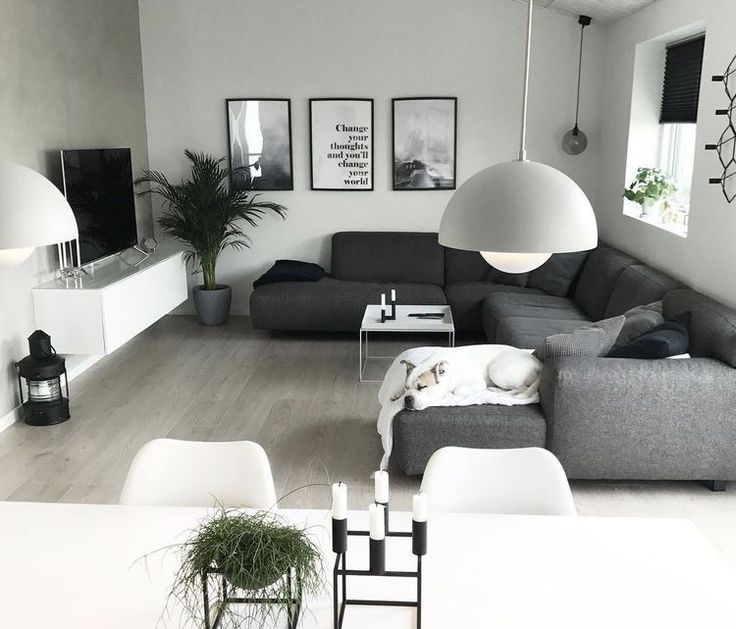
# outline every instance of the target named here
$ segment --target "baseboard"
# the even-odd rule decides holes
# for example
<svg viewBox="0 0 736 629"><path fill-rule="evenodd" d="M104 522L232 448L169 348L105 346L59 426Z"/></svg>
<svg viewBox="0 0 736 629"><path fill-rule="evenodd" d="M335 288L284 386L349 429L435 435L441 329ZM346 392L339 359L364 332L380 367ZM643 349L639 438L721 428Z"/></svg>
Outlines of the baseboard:
<svg viewBox="0 0 736 629"><path fill-rule="evenodd" d="M101 355L93 355L91 356L80 356L67 359L67 374L69 381L73 380L91 367L104 357ZM0 418L0 432L1 432L13 425L17 421L22 421L21 407L17 406L1 417Z"/></svg>
<svg viewBox="0 0 736 629"><path fill-rule="evenodd" d="M6 429L11 426L20 419L20 412L21 408L19 406L14 408L10 411L0 418L0 433Z"/></svg>
<svg viewBox="0 0 736 629"><path fill-rule="evenodd" d="M103 358L105 355L92 355L88 356L83 356L67 358L67 373L70 381L76 378Z"/></svg>

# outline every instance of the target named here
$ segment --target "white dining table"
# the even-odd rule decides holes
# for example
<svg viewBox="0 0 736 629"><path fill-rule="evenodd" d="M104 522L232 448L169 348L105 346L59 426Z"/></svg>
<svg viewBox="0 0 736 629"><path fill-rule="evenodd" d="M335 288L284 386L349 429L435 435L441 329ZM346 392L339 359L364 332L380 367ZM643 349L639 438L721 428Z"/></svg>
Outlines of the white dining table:
<svg viewBox="0 0 736 629"><path fill-rule="evenodd" d="M504 628L689 629L722 628L736 625L736 578L693 523L677 519L515 516L437 514L430 517L428 551L423 564L423 629ZM0 626L15 629L142 629L184 626L177 605L166 600L179 559L178 549L153 552L184 541L209 510L194 508L0 502ZM408 629L414 626L415 611L407 608L355 606L346 610L344 629ZM412 579L355 577L350 580L351 597L410 599L414 593ZM281 510L281 516L295 523L308 525L315 540L323 547L325 572L329 578L334 560L329 539L329 513L311 510ZM308 612L299 625L306 628L332 628L332 601L330 589L307 603ZM387 547L387 569L409 570L415 567L409 539L391 538ZM367 568L367 538L351 538L348 568ZM409 530L410 514L391 513L391 529ZM365 512L350 512L351 529L365 526Z"/></svg>

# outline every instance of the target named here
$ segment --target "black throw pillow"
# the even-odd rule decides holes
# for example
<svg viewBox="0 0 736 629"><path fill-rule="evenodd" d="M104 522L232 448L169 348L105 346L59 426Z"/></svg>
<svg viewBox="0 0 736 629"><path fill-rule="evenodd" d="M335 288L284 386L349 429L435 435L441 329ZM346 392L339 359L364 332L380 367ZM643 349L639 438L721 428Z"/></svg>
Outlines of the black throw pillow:
<svg viewBox="0 0 736 629"><path fill-rule="evenodd" d="M318 281L324 277L326 271L320 265L313 263L291 260L277 260L273 266L264 274L253 283L254 288L263 285L272 283L301 281L312 282Z"/></svg>
<svg viewBox="0 0 736 629"><path fill-rule="evenodd" d="M689 334L688 330L689 320L689 313L685 313L671 320L666 322L639 336L625 345L615 347L607 356L615 358L653 359L660 359L687 353L689 349Z"/></svg>

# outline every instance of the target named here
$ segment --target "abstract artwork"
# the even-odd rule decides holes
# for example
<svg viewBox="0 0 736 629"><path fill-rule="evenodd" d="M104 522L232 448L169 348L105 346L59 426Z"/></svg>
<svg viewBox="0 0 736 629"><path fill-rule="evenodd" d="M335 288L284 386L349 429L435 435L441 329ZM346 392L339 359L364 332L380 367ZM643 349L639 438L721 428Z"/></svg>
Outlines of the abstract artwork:
<svg viewBox="0 0 736 629"><path fill-rule="evenodd" d="M420 98L396 98L392 100L393 110L393 190L451 190L456 188L456 121L457 99L453 97L422 97Z"/></svg>
<svg viewBox="0 0 736 629"><path fill-rule="evenodd" d="M368 191L373 190L373 99L337 99L317 98L309 100L310 112L311 167L311 190Z"/></svg>
<svg viewBox="0 0 736 629"><path fill-rule="evenodd" d="M290 100L286 99L227 99L226 104L227 112L230 167L234 170L231 185L237 190L248 189L269 191L286 190L293 190L291 135Z"/></svg>

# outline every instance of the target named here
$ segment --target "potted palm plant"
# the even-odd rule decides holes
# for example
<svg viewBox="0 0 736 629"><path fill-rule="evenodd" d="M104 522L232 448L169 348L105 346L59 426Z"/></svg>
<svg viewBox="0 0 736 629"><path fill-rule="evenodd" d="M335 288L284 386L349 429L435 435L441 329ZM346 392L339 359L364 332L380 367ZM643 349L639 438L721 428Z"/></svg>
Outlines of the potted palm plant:
<svg viewBox="0 0 736 629"><path fill-rule="evenodd" d="M207 325L222 325L228 320L231 301L231 288L216 281L216 268L219 255L227 248L241 250L250 247L251 240L243 230L245 224L255 227L265 214L272 212L285 219L286 209L283 205L263 200L250 190L235 190L229 184L235 171L227 166L225 158L217 158L207 154L185 150L190 168L190 177L177 184L171 183L163 173L146 169L135 184L147 183L150 187L139 194L150 194L164 200L164 210L157 223L164 232L186 244L185 261L194 267L194 272L202 271L203 283L193 288L193 300L200 323Z"/></svg>

